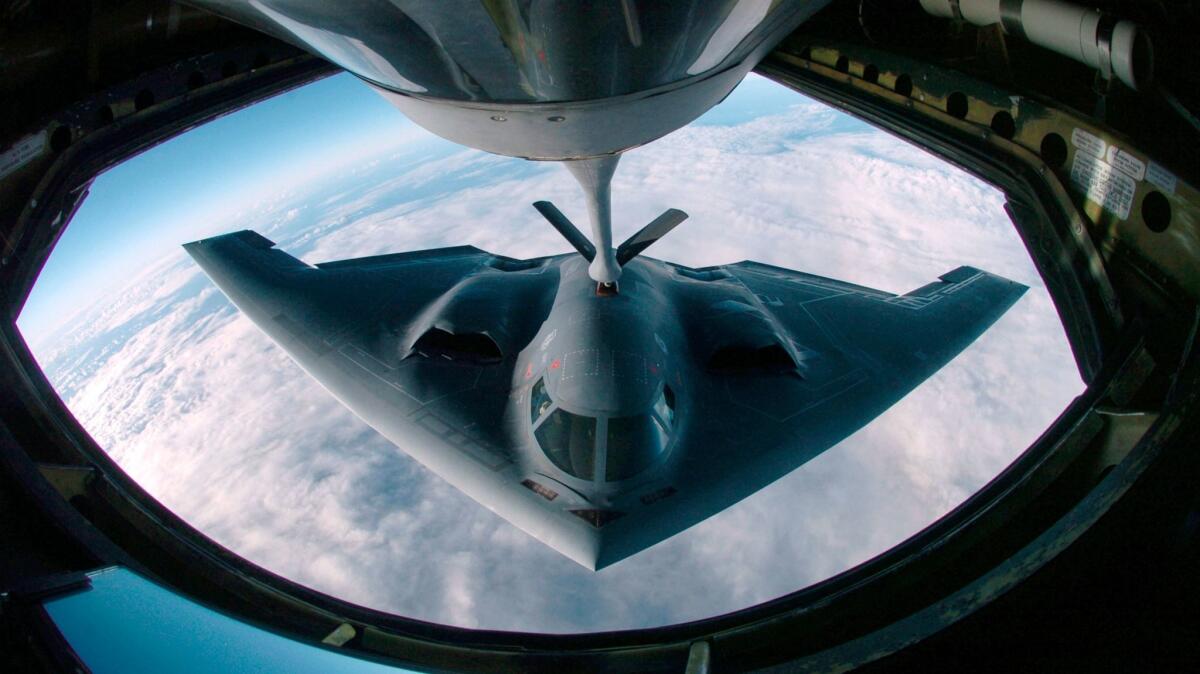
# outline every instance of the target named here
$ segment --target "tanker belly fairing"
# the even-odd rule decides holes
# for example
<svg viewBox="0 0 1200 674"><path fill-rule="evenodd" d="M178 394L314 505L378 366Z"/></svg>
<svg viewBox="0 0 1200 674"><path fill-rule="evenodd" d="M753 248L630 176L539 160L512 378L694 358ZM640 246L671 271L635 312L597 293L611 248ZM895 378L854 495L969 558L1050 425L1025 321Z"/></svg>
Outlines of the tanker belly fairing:
<svg viewBox="0 0 1200 674"><path fill-rule="evenodd" d="M252 231L242 231L188 244L184 247L232 301L302 367L352 411L415 459L498 515L585 567L602 569L697 524L779 479L868 423L957 355L1022 296L1025 286L969 267L960 267L928 285L901 296L749 261L698 270L642 257L625 262L618 292L604 292L587 273L587 260L577 254L515 261L468 246L307 265Z"/></svg>

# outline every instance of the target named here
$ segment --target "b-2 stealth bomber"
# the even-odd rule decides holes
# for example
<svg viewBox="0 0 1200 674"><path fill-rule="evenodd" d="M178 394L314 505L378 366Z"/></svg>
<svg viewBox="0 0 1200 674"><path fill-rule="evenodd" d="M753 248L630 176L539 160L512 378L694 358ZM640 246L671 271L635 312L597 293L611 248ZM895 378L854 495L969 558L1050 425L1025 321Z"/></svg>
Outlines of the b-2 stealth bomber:
<svg viewBox="0 0 1200 674"><path fill-rule="evenodd" d="M240 309L342 403L412 457L484 506L590 570L606 567L699 523L781 478L871 421L962 351L1020 297L1026 286L963 266L904 296L754 262L693 269L637 255L686 216L672 208L609 254L619 266L619 282L597 282L587 269L601 255L590 241L547 201L537 206L580 252L521 261L462 246L308 265L278 249L266 238L248 229L185 245L186 250Z"/></svg>

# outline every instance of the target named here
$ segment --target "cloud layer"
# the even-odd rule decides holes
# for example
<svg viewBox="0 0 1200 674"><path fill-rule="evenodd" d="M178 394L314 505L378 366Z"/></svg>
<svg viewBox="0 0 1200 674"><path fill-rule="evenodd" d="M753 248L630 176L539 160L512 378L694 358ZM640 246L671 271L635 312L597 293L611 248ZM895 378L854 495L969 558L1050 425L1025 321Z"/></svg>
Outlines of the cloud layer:
<svg viewBox="0 0 1200 674"><path fill-rule="evenodd" d="M909 145L781 89L797 103L785 112L728 126L692 126L624 157L613 187L615 238L620 241L669 206L685 209L692 219L653 247L652 256L696 266L752 259L897 292L913 289L964 263L1031 285L1032 291L961 356L869 426L784 479L683 534L598 573L588 572L532 539L430 474L340 406L231 306L181 251L154 263L123 292L91 308L36 354L70 408L110 455L151 493L203 532L248 559L308 586L369 606L427 620L474 627L560 632L629 628L695 619L745 607L809 585L878 554L921 529L964 500L1018 456L1082 389L1054 309L994 189ZM549 198L580 224L585 221L582 201L568 173L556 165L507 160L429 140L333 177L309 192L262 204L223 228L255 228L309 262L467 243L516 258L565 252L565 244L528 204Z"/></svg>

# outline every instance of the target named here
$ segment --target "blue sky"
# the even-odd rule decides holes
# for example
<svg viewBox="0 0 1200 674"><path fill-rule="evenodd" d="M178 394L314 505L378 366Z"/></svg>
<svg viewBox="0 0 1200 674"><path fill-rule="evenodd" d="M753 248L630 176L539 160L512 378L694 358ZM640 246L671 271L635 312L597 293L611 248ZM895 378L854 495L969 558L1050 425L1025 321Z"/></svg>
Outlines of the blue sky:
<svg viewBox="0 0 1200 674"><path fill-rule="evenodd" d="M50 331L67 316L155 260L164 248L179 245L180 222L189 221L202 231L273 191L293 188L367 154L419 139L415 126L360 81L341 73L217 119L153 148L105 172L94 181L89 194L47 262L20 318L20 326L31 340Z"/></svg>

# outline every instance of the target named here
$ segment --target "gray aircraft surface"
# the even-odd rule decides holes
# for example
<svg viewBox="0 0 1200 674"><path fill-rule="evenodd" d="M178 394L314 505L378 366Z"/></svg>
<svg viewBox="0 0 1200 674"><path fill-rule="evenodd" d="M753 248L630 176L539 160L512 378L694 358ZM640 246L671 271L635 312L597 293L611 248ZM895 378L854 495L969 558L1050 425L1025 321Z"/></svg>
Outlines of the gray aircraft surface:
<svg viewBox="0 0 1200 674"><path fill-rule="evenodd" d="M779 479L867 424L961 352L1020 297L1026 286L966 266L908 294L898 295L754 262L695 269L636 255L686 216L671 209L615 250L623 272L619 283L597 283L586 271L597 249L548 202L537 206L580 252L520 261L464 246L309 265L275 248L272 242L249 229L184 245L187 251L239 308L344 405L415 459L487 508L588 569L604 568L699 523Z"/></svg>

